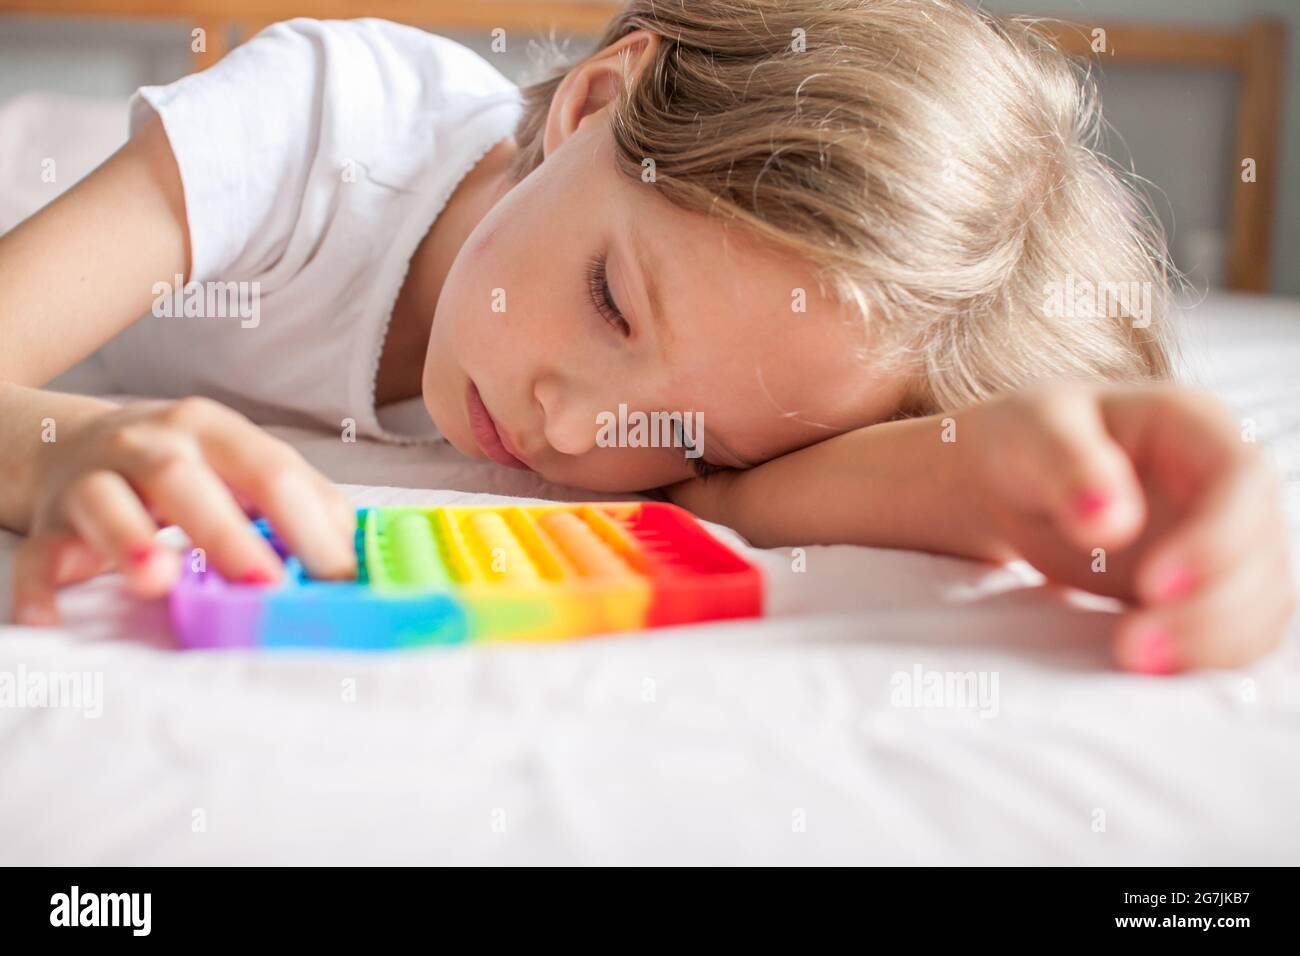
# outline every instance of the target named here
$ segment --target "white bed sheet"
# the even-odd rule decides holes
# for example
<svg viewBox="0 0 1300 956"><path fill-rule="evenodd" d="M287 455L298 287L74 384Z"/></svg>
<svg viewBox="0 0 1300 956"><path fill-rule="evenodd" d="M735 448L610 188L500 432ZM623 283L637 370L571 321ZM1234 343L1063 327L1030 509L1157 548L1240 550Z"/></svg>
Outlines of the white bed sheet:
<svg viewBox="0 0 1300 956"><path fill-rule="evenodd" d="M555 645L478 647L379 655L337 654L182 653L172 649L164 605L132 605L108 577L75 589L64 599L65 625L52 630L0 627L0 674L90 672L103 676L102 714L0 705L0 862L12 864L313 863L1100 863L1274 864L1299 862L1300 647L1294 629L1282 651L1246 670L1161 679L1118 674L1108 667L1106 605L1038 586L1033 573L905 552L814 546L796 573L788 550L747 551L765 569L768 617ZM1300 303L1218 296L1192 310L1185 327L1192 373L1255 421L1287 478L1292 540L1300 545ZM277 428L362 505L585 496L502 469L461 459L450 448L401 448ZM897 675L922 671L997 674L996 708L906 708L890 702ZM0 531L0 581L7 581L17 537ZM10 194L6 227L34 200ZM0 616L8 613L8 583L0 585Z"/></svg>

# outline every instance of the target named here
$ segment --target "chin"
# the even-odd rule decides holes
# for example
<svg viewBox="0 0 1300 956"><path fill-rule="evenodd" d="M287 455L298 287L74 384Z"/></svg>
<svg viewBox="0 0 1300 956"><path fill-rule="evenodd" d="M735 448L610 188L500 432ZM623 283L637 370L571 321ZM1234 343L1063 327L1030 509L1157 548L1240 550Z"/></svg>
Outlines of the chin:
<svg viewBox="0 0 1300 956"><path fill-rule="evenodd" d="M445 420L447 416L441 413L438 402L426 391L423 397L426 410L439 434L451 444L458 451L465 453L463 440L458 440L455 436L454 422L449 422Z"/></svg>
<svg viewBox="0 0 1300 956"><path fill-rule="evenodd" d="M582 489L597 494L614 494L637 493L657 487L660 484L649 484L642 480L607 476L598 474L581 474L549 475L541 473L546 480Z"/></svg>
<svg viewBox="0 0 1300 956"><path fill-rule="evenodd" d="M436 405L426 387L422 396L424 406L434 425L440 433L443 433L443 423L437 410Z"/></svg>

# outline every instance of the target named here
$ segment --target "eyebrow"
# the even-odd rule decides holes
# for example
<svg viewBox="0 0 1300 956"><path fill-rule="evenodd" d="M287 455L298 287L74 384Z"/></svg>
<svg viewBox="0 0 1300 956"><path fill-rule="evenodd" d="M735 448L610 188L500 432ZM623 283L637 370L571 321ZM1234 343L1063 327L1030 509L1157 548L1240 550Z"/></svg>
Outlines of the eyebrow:
<svg viewBox="0 0 1300 956"><path fill-rule="evenodd" d="M635 259L649 303L651 321L657 331L657 337L664 351L673 339L672 332L663 316L663 303L655 280L657 260L648 254L649 247L643 242L638 232L630 230L631 244ZM755 467L755 463L737 453L726 443L715 438L706 438L705 443L716 445L732 460L747 468Z"/></svg>
<svg viewBox="0 0 1300 956"><path fill-rule="evenodd" d="M649 254L649 249L636 230L630 232L632 249L649 305L651 321L656 331L662 350L666 351L673 338L672 332L664 318L663 301L656 282L658 260Z"/></svg>

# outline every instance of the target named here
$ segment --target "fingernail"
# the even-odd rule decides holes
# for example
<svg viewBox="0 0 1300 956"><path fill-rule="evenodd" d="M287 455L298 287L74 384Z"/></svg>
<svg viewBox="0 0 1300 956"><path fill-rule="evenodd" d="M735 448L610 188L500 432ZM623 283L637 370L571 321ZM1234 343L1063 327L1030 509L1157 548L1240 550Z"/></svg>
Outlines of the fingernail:
<svg viewBox="0 0 1300 956"><path fill-rule="evenodd" d="M245 573L240 579L241 583L252 585L266 585L274 582L274 578L270 573L263 569L254 569Z"/></svg>
<svg viewBox="0 0 1300 956"><path fill-rule="evenodd" d="M1076 496L1073 503L1073 509L1077 517L1088 519L1094 517L1106 508L1109 502L1108 498L1104 493L1093 490L1086 490Z"/></svg>
<svg viewBox="0 0 1300 956"><path fill-rule="evenodd" d="M1196 585L1195 575L1185 567L1177 566L1164 573L1157 586L1159 597L1164 600L1174 600L1184 597L1192 592Z"/></svg>
<svg viewBox="0 0 1300 956"><path fill-rule="evenodd" d="M1152 630L1144 633L1138 637L1135 643L1135 656L1136 670L1142 673L1152 675L1166 675L1176 673L1177 669L1173 640L1162 630Z"/></svg>
<svg viewBox="0 0 1300 956"><path fill-rule="evenodd" d="M132 547L128 556L130 563L134 566L141 566L147 563L152 557L156 549L156 545L152 543L140 544Z"/></svg>

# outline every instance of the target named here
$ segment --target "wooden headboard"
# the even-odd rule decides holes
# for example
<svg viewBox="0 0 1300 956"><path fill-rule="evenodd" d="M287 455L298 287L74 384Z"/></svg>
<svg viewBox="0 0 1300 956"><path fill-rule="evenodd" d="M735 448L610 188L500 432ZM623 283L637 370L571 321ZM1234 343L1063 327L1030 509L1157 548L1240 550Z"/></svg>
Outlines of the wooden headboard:
<svg viewBox="0 0 1300 956"><path fill-rule="evenodd" d="M1074 55L1127 64L1164 65L1226 70L1237 76L1236 126L1231 161L1223 175L1231 190L1227 285L1236 290L1262 292L1269 290L1273 258L1272 236L1279 175L1279 147L1287 37L1284 21L1260 17L1239 28L1195 28L1123 22L1071 23L1044 20L1039 27ZM452 30L489 30L496 27L525 31L555 29L561 33L595 34L621 5L607 0L0 0L0 12L46 15L79 15L178 20L205 30L206 50L194 55L194 69L202 69L269 23L301 15L324 19L373 16L433 29ZM1243 179L1242 162L1254 159L1254 182Z"/></svg>
<svg viewBox="0 0 1300 956"><path fill-rule="evenodd" d="M1237 77L1236 126L1229 166L1224 175L1230 190L1230 219L1226 286L1239 291L1268 292L1273 261L1272 237L1278 184L1287 30L1283 20L1258 17L1239 29L1187 28L1130 23L1100 23L1093 25L1045 23L1040 26L1067 52L1101 61L1112 59L1130 64L1177 66L1229 70ZM1254 159L1254 182L1243 179L1243 161ZM1104 39L1104 51L1094 49ZM1103 39L1093 32L1105 30Z"/></svg>

